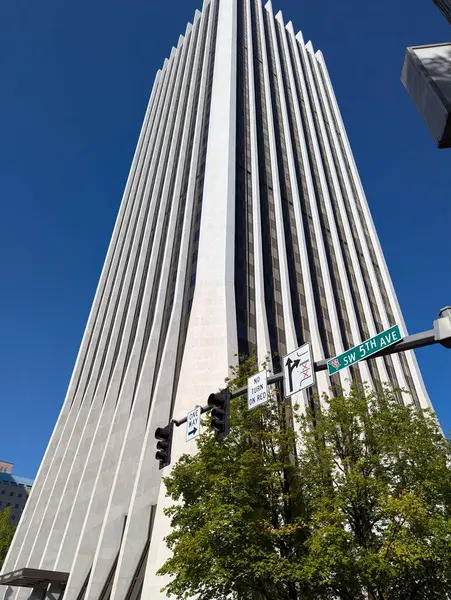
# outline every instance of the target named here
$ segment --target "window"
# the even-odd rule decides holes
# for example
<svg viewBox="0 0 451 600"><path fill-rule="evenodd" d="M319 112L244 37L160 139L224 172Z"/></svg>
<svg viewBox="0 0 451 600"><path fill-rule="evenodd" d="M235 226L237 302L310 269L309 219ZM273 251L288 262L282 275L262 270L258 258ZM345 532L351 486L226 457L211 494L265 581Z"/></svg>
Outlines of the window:
<svg viewBox="0 0 451 600"><path fill-rule="evenodd" d="M14 492L10 492L10 496L14 496Z"/></svg>
<svg viewBox="0 0 451 600"><path fill-rule="evenodd" d="M19 504L15 504L14 507L16 509L20 508L19 507Z"/></svg>
<svg viewBox="0 0 451 600"><path fill-rule="evenodd" d="M24 495L21 493L19 493L18 496L20 498Z"/></svg>
<svg viewBox="0 0 451 600"><path fill-rule="evenodd" d="M1 493L3 496L5 494L5 490L2 490Z"/></svg>

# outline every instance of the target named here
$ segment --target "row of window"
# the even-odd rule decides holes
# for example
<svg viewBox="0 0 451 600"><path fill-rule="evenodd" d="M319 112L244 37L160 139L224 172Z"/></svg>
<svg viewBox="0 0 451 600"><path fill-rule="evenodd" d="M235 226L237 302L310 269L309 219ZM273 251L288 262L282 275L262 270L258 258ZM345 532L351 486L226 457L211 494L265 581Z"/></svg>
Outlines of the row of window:
<svg viewBox="0 0 451 600"><path fill-rule="evenodd" d="M366 220L364 215L351 168L346 153L342 137L333 110L331 110L335 130L338 140L359 218L365 237L375 275L377 280L389 324L393 325L395 321L381 273L370 237ZM383 327L373 288L371 284L367 265L365 261L360 238L358 234L343 176L334 144L331 144L332 153L348 218L358 257L376 329L381 332ZM325 124L329 137L331 137L331 125L326 117L324 103L328 102L331 107L330 95L325 84L323 71L320 64L319 71L327 97L320 96ZM385 357L385 363L390 379L395 387L398 383L393 366L392 357ZM407 381L412 381L407 363L401 359L402 366ZM416 390L409 384L414 400L417 401ZM349 252L347 258L350 262ZM368 333L363 337L368 337ZM372 377L377 378L377 374Z"/></svg>
<svg viewBox="0 0 451 600"><path fill-rule="evenodd" d="M283 206L287 256L291 270L296 272L297 294L292 292L292 300L298 298L305 305L302 275L299 262L291 185L288 168L288 155L281 118L281 103L277 86L275 58L272 35L269 30L269 15L264 11L266 37L268 49L271 101L274 111L275 138ZM321 266L315 240L308 195L306 191L305 175L302 171L300 145L295 119L291 88L288 84L288 68L281 38L283 27L276 21L276 39L279 43L282 70L293 149L298 176L299 190L304 192L302 212L307 216L306 239L311 260L313 284L317 291L317 309L325 353L330 355L334 353L332 332L322 280ZM328 217L319 181L319 175L309 130L307 126L306 106L299 88L298 92L309 152L309 161L314 175L313 180L318 199L319 213L332 285L334 289L342 336L345 346L351 346L354 342L350 326L337 260L328 222ZM259 32L259 15L255 4L252 26L254 40L255 78L261 188L261 196L271 188L272 166L270 151L268 126L262 82L263 76L262 43ZM268 317L269 326L275 325L277 338L281 341L276 331L283 328L283 313L281 305L281 294L272 292L273 285L277 286L279 274L277 236L273 202L268 197L266 207L269 212L265 219L265 207L262 201L262 220L263 234L269 222L269 235L265 236L268 248L263 261L271 265L272 286L266 283ZM353 305L357 315L362 337L369 337L368 330L352 261L332 183L332 175L320 134L319 142L328 185L351 290ZM353 237L371 310L374 316L376 329L382 327L374 292L370 283L368 268L364 260L361 242L358 236L335 148L332 143L333 159ZM239 92L245 96L244 110L239 111L238 124L241 128L249 118L247 99L247 70L245 61L239 63L238 73L245 83L244 91L239 85ZM393 319L387 296L373 249L369 244L375 269L389 319ZM241 146L237 146L237 160L247 163L251 160L247 132ZM316 131L320 131L319 116L313 102L312 90L308 88ZM288 46L295 71L298 67L293 56L295 43L290 38ZM328 136L331 137L330 125L323 106L319 106L323 116ZM367 226L357 196L356 201L364 230L367 234ZM305 308L301 313L302 319L296 319L308 326ZM376 366L373 360L371 366L374 378L378 379ZM391 357L386 362L390 375L393 370ZM243 244L243 236L237 231L237 244ZM243 32L245 50L249 42ZM243 260L243 254L237 249L238 259ZM242 281L237 284L237 290L243 290ZM304 69L302 52L298 56ZM247 221L252 223L252 215L248 214ZM253 245L249 235L248 246ZM299 82L299 72L294 83Z"/></svg>
<svg viewBox="0 0 451 600"><path fill-rule="evenodd" d="M268 121L266 110L262 48L258 7L252 2L252 27L254 51L254 68L257 114L257 122L262 228L264 247L265 292L272 347L280 351L285 339L283 334L283 314L280 289L279 253L272 184L272 162L270 152ZM263 11L265 21L263 25L268 48L268 69L275 130L276 155L279 172L287 256L290 271L295 272L297 277L291 278L293 310L300 313L297 320L305 330L304 335L309 334L302 276L291 185L288 166L288 151L283 127L281 101L277 84L275 56L268 12ZM308 194L302 163L300 143L291 89L288 79L288 67L281 36L285 34L283 27L276 21L276 40L280 48L281 65L290 132L299 190L302 194L301 201L304 224L319 323L326 356L334 353L333 338ZM299 87L297 93L309 155L309 161L312 172L331 280L337 300L337 308L344 345L350 347L353 343L349 319L323 195L310 131L307 125L306 105ZM240 165L250 174L251 153L249 139L248 70L246 62L248 41L243 21L247 18L244 1L238 27L238 39L243 41L238 60L238 109L237 127L241 137L237 136L237 179L240 185L245 185L245 178L241 177ZM237 229L237 257L242 270L236 269L236 284L237 296L245 289L243 277L247 278L248 289L253 291L252 220L252 193L250 184L242 193L248 195L249 211L244 216L249 232L243 222ZM323 164L326 173L343 254L362 337L368 337L368 330L351 258L331 180L332 174L318 135ZM342 175L335 155L334 162L343 196L347 202L346 210L362 269L363 280L369 281L369 275L347 197ZM380 322L373 290L369 285L366 290L377 328ZM292 53L297 52L296 44L289 35L288 47L294 72L298 67ZM238 329L243 332L240 319L250 320L237 303ZM313 103L312 114L315 121L315 129L319 131L319 116ZM247 243L247 265L244 263L246 255L240 250ZM321 106L328 129L327 134L331 136L330 125ZM299 73L295 73L295 85L299 86ZM297 55L304 69L302 52ZM312 90L307 88L311 102L313 101ZM388 304L384 287L380 289ZM374 363L371 368L377 376ZM367 223L362 219L365 229Z"/></svg>
<svg viewBox="0 0 451 600"><path fill-rule="evenodd" d="M210 15L211 3L206 8L204 21L201 34L200 60L196 83L195 98L190 126L190 146L185 165L185 173L191 173L191 164L195 127L199 111L202 111L202 117L199 153L197 164L190 237L188 252L187 265L179 340L177 350L176 371L172 399L172 407L173 407L179 379L181 366L195 288L197 268L197 257L203 196L204 175L209 127L213 76L218 18L218 2L216 2L212 14ZM207 74L204 91L205 95L203 105L199 105L202 68L205 52L208 56L207 69ZM207 35L207 30L211 21L211 30L210 47L206 49Z"/></svg>
<svg viewBox="0 0 451 600"><path fill-rule="evenodd" d="M3 507L3 504L5 507L6 508L12 506L11 503L8 502L4 504L2 501L0 501L0 507ZM19 504L15 504L13 508L15 509L19 509L20 507L20 505Z"/></svg>
<svg viewBox="0 0 451 600"><path fill-rule="evenodd" d="M6 490L1 490L0 495L4 495L6 494ZM10 497L14 497L15 495L15 493L14 492L10 492L9 495ZM19 498L23 497L23 495L22 493L18 493L17 496Z"/></svg>

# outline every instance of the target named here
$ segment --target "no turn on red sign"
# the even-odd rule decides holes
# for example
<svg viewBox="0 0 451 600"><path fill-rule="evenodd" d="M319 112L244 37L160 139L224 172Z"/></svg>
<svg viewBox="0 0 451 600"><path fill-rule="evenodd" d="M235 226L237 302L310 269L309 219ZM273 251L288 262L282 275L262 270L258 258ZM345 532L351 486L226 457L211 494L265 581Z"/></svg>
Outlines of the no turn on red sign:
<svg viewBox="0 0 451 600"><path fill-rule="evenodd" d="M265 370L248 377L248 409L250 410L257 407L264 403L268 401L267 382L267 374Z"/></svg>

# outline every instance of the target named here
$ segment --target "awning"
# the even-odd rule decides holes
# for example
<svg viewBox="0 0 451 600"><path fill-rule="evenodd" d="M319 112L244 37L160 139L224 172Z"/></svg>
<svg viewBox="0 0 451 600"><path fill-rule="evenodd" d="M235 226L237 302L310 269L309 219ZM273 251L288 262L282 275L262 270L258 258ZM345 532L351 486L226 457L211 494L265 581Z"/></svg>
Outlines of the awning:
<svg viewBox="0 0 451 600"><path fill-rule="evenodd" d="M63 585L67 583L69 573L29 568L23 568L6 574L0 575L0 585L4 585L13 586L34 588L39 586L44 587L50 584L54 583Z"/></svg>

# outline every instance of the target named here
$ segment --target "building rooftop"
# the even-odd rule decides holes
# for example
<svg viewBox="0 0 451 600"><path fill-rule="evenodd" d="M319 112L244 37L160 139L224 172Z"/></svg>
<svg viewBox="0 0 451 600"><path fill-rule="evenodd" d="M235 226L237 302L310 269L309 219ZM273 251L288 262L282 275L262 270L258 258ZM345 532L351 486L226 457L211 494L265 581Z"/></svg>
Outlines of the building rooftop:
<svg viewBox="0 0 451 600"><path fill-rule="evenodd" d="M5 473L0 473L0 483L3 482L8 482L13 484L20 485L32 486L34 481L33 479L26 478L18 476L13 474Z"/></svg>

